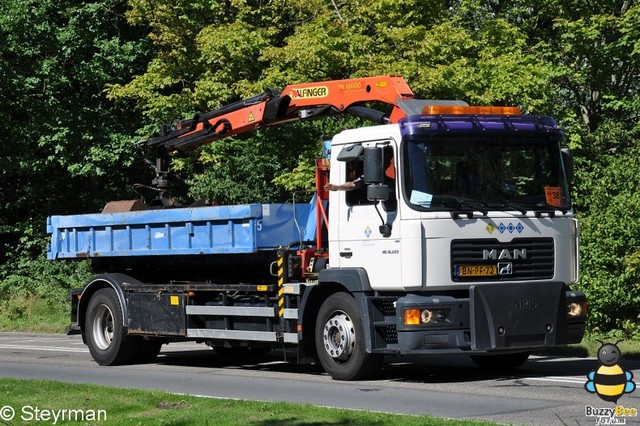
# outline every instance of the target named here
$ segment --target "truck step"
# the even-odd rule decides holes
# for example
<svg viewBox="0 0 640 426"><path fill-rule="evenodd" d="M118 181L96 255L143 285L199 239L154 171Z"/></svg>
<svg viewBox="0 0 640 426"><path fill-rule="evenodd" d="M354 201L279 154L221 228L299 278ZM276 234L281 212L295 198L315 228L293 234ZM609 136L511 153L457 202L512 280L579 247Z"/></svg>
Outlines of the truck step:
<svg viewBox="0 0 640 426"><path fill-rule="evenodd" d="M298 333L292 333L260 332L254 331L236 330L194 329L187 329L187 337L192 338L205 338L225 340L244 340L270 342L277 342L282 341L285 343L298 343Z"/></svg>
<svg viewBox="0 0 640 426"><path fill-rule="evenodd" d="M270 318L276 318L276 307L260 307L238 306L208 306L190 305L186 307L187 315L221 316L257 317ZM298 309L285 309L283 317L286 319L298 319Z"/></svg>

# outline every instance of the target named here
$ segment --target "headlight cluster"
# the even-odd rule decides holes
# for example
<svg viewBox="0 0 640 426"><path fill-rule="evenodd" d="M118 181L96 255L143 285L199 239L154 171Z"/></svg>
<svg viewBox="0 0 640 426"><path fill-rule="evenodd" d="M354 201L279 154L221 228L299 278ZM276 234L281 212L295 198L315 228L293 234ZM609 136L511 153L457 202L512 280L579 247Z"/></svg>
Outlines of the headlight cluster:
<svg viewBox="0 0 640 426"><path fill-rule="evenodd" d="M578 302L572 302L567 304L567 318L573 318L587 315L587 305L586 301L580 301Z"/></svg>
<svg viewBox="0 0 640 426"><path fill-rule="evenodd" d="M440 308L436 309L410 308L406 308L403 312L403 325L447 325L451 324L451 309L446 309Z"/></svg>

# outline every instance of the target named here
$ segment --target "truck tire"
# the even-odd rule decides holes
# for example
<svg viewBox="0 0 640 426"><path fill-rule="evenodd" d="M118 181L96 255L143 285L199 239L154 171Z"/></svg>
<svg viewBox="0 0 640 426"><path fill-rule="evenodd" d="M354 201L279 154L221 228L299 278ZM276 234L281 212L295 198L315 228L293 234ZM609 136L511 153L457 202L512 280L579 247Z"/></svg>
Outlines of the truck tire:
<svg viewBox="0 0 640 426"><path fill-rule="evenodd" d="M126 335L123 323L121 302L112 288L104 288L96 291L89 301L85 321L86 341L93 359L100 365L114 365L126 363L134 359L140 348L140 341Z"/></svg>
<svg viewBox="0 0 640 426"><path fill-rule="evenodd" d="M471 356L471 358L478 367L485 370L500 372L515 370L524 364L528 359L530 355L530 352L522 352L518 353L505 354L491 355L483 355Z"/></svg>
<svg viewBox="0 0 640 426"><path fill-rule="evenodd" d="M321 365L332 378L338 380L357 380L372 375L381 369L384 355L367 353L365 349L364 328L362 317L355 299L348 294L340 292L332 295L326 299L320 308L315 329L315 338L316 348Z"/></svg>

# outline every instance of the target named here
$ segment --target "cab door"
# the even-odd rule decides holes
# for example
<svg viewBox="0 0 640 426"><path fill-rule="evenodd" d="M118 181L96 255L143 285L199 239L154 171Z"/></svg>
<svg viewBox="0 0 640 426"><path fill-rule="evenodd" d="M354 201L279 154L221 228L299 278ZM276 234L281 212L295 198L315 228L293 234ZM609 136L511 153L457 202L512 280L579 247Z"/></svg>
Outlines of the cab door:
<svg viewBox="0 0 640 426"><path fill-rule="evenodd" d="M394 146L389 142L385 142L383 150L383 159L386 169L383 183L389 186L389 200L375 203L367 199L367 188L364 183L352 191L339 191L339 209L332 209L332 227L337 223L334 213L337 213L338 236L337 234L338 262L340 268L363 267L367 272L372 288L376 290L397 289L401 286L401 270L400 229L397 211L398 202L397 197L398 191L396 186ZM359 157L345 162L341 179L363 179L363 159ZM390 236L384 236L380 229L383 224L391 227Z"/></svg>

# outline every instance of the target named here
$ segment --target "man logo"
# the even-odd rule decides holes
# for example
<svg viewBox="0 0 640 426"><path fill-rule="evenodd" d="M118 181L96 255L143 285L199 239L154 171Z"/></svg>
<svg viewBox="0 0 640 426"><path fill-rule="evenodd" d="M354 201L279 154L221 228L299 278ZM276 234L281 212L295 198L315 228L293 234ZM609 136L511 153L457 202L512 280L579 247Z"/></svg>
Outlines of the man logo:
<svg viewBox="0 0 640 426"><path fill-rule="evenodd" d="M498 249L493 249L489 250L484 248L483 253L483 260L506 260L527 259L527 249L515 249L511 250L507 249L502 249L498 254Z"/></svg>
<svg viewBox="0 0 640 426"><path fill-rule="evenodd" d="M498 275L512 275L513 273L513 264L510 262L501 262L497 264Z"/></svg>

